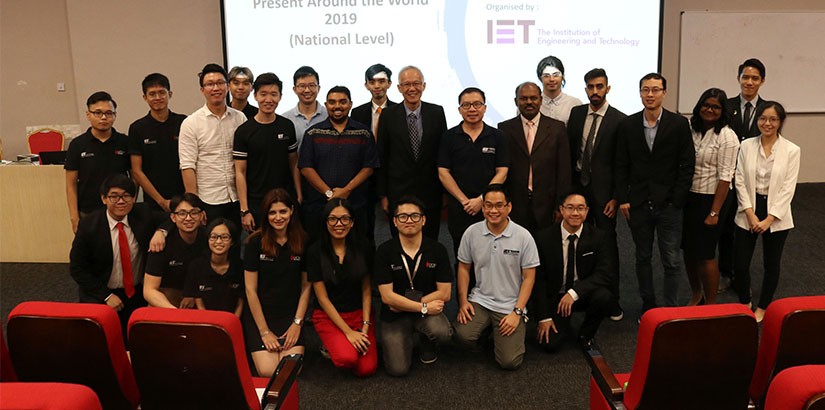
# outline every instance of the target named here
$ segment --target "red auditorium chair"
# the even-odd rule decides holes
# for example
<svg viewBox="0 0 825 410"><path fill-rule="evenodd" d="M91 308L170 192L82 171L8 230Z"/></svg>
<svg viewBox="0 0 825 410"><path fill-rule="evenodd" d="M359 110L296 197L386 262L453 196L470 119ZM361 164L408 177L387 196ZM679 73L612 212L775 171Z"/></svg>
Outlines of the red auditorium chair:
<svg viewBox="0 0 825 410"><path fill-rule="evenodd" d="M592 371L590 386L590 409L746 409L749 403L748 388L756 360L758 332L754 316L746 306L739 304L717 305L652 309L643 316L639 329L634 362L630 374L614 374L595 345L585 352Z"/></svg>
<svg viewBox="0 0 825 410"><path fill-rule="evenodd" d="M64 134L60 131L49 128L43 128L29 134L27 140L30 153L36 155L43 151L59 151L63 150L64 142Z"/></svg>
<svg viewBox="0 0 825 410"><path fill-rule="evenodd" d="M2 333L2 325L0 325L0 382L13 382L17 380L6 343Z"/></svg>
<svg viewBox="0 0 825 410"><path fill-rule="evenodd" d="M765 410L825 410L825 365L806 365L786 369L777 374L769 386L765 404Z"/></svg>
<svg viewBox="0 0 825 410"><path fill-rule="evenodd" d="M79 384L90 387L97 395L103 407L107 409L124 409L133 410L138 407L139 395L127 354L125 350L120 322L114 310L104 304L91 304L48 302L24 302L15 307L10 314L7 327L8 345L18 380L22 382L55 382Z"/></svg>
<svg viewBox="0 0 825 410"><path fill-rule="evenodd" d="M757 362L750 388L750 395L757 407L763 402L772 378L784 369L795 366L821 364L825 364L825 296L805 296L803 297L793 297L776 300L769 305L762 323L762 332Z"/></svg>
<svg viewBox="0 0 825 410"><path fill-rule="evenodd" d="M41 410L59 409L64 410L103 410L95 392L86 386L76 384L56 383L0 383L0 410L30 410L34 409Z"/></svg>
<svg viewBox="0 0 825 410"><path fill-rule="evenodd" d="M129 320L129 339L132 363L142 400L141 409L146 410L180 408L219 409L298 409L298 391L296 379L302 365L302 356L296 355L282 360L273 378L252 378L246 355L241 323L235 315L223 311L179 310L146 307L136 310ZM264 389L263 400L258 398L256 389Z"/></svg>

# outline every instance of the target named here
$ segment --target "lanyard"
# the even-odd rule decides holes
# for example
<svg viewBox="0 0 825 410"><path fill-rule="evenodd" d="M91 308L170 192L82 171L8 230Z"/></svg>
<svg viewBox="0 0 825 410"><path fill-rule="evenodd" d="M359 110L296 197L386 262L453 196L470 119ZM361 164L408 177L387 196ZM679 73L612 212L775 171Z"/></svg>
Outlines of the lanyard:
<svg viewBox="0 0 825 410"><path fill-rule="evenodd" d="M411 289L414 290L413 280L417 272L421 260L422 254L419 252L414 259L415 261L414 269L411 273L407 261L407 257L402 252L402 261L404 265L405 269L410 285Z"/></svg>

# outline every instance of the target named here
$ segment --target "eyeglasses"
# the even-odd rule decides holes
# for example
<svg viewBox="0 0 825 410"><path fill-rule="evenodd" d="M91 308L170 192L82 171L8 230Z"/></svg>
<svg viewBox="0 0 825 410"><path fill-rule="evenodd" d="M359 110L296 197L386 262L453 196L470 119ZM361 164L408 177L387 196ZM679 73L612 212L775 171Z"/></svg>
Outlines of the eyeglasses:
<svg viewBox="0 0 825 410"><path fill-rule="evenodd" d="M399 84L400 87L404 89L415 88L417 89L422 87L424 83L420 81L414 81L410 82L404 82Z"/></svg>
<svg viewBox="0 0 825 410"><path fill-rule="evenodd" d="M115 204L119 202L120 200L124 200L125 202L129 202L134 198L133 195L127 193L125 194L119 195L113 194L107 195L107 198L110 203Z"/></svg>
<svg viewBox="0 0 825 410"><path fill-rule="evenodd" d="M193 208L189 210L181 210L173 212L172 213L178 217L184 219L187 215L190 217L194 219L200 216L203 211L201 209L197 208Z"/></svg>
<svg viewBox="0 0 825 410"><path fill-rule="evenodd" d="M467 102L460 104L460 108L465 111L470 109L471 107L476 109L480 109L485 106L485 103L478 101L471 103Z"/></svg>
<svg viewBox="0 0 825 410"><path fill-rule="evenodd" d="M651 93L655 95L661 93L665 90L662 88L656 87L650 88L646 87L640 89L641 94L645 95Z"/></svg>
<svg viewBox="0 0 825 410"><path fill-rule="evenodd" d="M168 96L168 92L165 90L161 90L159 91L152 91L147 93L146 96L150 98L163 98Z"/></svg>
<svg viewBox="0 0 825 410"><path fill-rule="evenodd" d="M115 116L117 112L111 111L91 111L90 114L96 118L103 118L104 116L110 118Z"/></svg>
<svg viewBox="0 0 825 410"><path fill-rule="evenodd" d="M216 82L211 82L203 84L203 88L209 89L216 88L223 88L228 83L224 81L218 81Z"/></svg>
<svg viewBox="0 0 825 410"><path fill-rule="evenodd" d="M330 226L335 226L340 222L342 226L347 226L351 225L353 221L352 217L348 215L345 215L340 217L332 216L328 216L327 219L327 224Z"/></svg>
<svg viewBox="0 0 825 410"><path fill-rule="evenodd" d="M303 89L309 90L313 90L317 89L318 85L319 84L314 83L310 83L308 84L297 84L296 83L295 88L299 90L305 90Z"/></svg>
<svg viewBox="0 0 825 410"><path fill-rule="evenodd" d="M227 234L212 234L209 236L209 240L215 242L219 241L219 240L223 242L227 242L232 239L231 235Z"/></svg>
<svg viewBox="0 0 825 410"><path fill-rule="evenodd" d="M421 221L423 215L420 213L412 213L408 214L403 213L395 215L395 217L399 222L404 223L410 221L414 223L417 223Z"/></svg>
<svg viewBox="0 0 825 410"><path fill-rule="evenodd" d="M719 111L723 108L719 105L715 104L703 103L701 106L702 108L711 110L715 111Z"/></svg>
<svg viewBox="0 0 825 410"><path fill-rule="evenodd" d="M565 211L572 213L573 212L583 213L587 211L588 207L584 205L572 206L574 205L564 205L563 207Z"/></svg>
<svg viewBox="0 0 825 410"><path fill-rule="evenodd" d="M486 201L485 200L482 205L484 209L488 210L492 210L494 208L499 211L505 208L505 206L510 203L508 202L500 202L494 203Z"/></svg>
<svg viewBox="0 0 825 410"><path fill-rule="evenodd" d="M760 116L757 120L758 122L763 123L776 123L776 124L780 123L780 118L776 117L772 117Z"/></svg>
<svg viewBox="0 0 825 410"><path fill-rule="evenodd" d="M541 76L541 78L558 78L563 76L564 75L560 72L556 72L552 73L543 73Z"/></svg>

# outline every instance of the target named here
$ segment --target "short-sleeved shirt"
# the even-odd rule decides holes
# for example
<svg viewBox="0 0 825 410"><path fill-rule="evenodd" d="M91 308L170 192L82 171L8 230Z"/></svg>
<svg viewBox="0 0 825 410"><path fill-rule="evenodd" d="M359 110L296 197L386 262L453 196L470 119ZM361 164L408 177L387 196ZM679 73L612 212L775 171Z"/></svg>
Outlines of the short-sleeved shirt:
<svg viewBox="0 0 825 410"><path fill-rule="evenodd" d="M297 152L298 144L295 134L294 125L286 118L276 114L276 118L272 123L262 124L253 118L238 127L235 133L233 151L234 160L247 160L246 170L247 194L250 207L258 205L269 190L276 188L283 188L294 193L294 185L288 157L290 153Z"/></svg>
<svg viewBox="0 0 825 410"><path fill-rule="evenodd" d="M446 249L442 244L425 236L418 252L413 259L403 251L398 237L392 238L378 247L375 256L374 278L377 285L393 284L393 292L403 296L411 287L403 259L406 260L406 264L413 279L414 290L421 291L424 296L437 290L436 282L451 283L453 276L451 266ZM397 313L390 310L388 305L383 304L381 314L381 321L393 322L403 315L416 313ZM415 270L416 261L419 269Z"/></svg>
<svg viewBox="0 0 825 410"><path fill-rule="evenodd" d="M258 107L256 107L248 103L247 103L245 107L241 110L248 120L252 120L258 112Z"/></svg>
<svg viewBox="0 0 825 410"><path fill-rule="evenodd" d="M353 261L349 250L344 259L343 263L339 263L337 257L333 257L331 280L324 277L321 245L319 241L311 245L307 252L307 258L306 269L309 282L323 282L331 302L339 312L350 312L362 309L362 275L357 275L353 270ZM368 245L363 248L367 270L372 267L372 251ZM322 309L316 298L315 309Z"/></svg>
<svg viewBox="0 0 825 410"><path fill-rule="evenodd" d="M184 187L180 171L179 162L178 139L181 124L187 116L170 111L167 120L163 122L156 120L150 113L132 123L129 128L129 155L142 157L142 170L152 184L164 198L169 199L184 192ZM154 202L148 195L144 195L144 200Z"/></svg>
<svg viewBox="0 0 825 410"><path fill-rule="evenodd" d="M199 228L195 241L191 244L186 243L182 238L178 229L173 229L166 239L166 245L162 252L148 252L146 261L145 273L163 278L160 287L183 290L187 279L189 265L192 261L208 252L205 228Z"/></svg>
<svg viewBox="0 0 825 410"><path fill-rule="evenodd" d="M473 265L477 284L469 293L468 300L495 312L506 314L514 309L523 279L522 270L539 266L540 260L534 239L526 229L509 220L507 227L499 236L494 236L490 231L485 221L473 224L464 233L459 248L457 258L460 262Z"/></svg>
<svg viewBox="0 0 825 410"><path fill-rule="evenodd" d="M499 167L509 167L509 158L507 150L507 141L502 131L485 124L481 133L474 141L462 128L462 123L446 131L439 147L438 167L449 169L451 175L461 190L467 197L472 198L479 196L489 184Z"/></svg>
<svg viewBox="0 0 825 410"><path fill-rule="evenodd" d="M201 257L197 258L190 263L189 272L190 285L186 287L192 291L187 296L201 298L207 310L218 310L233 313L237 306L238 300L244 295L243 274L242 267L239 260L230 259L229 269L223 274L216 273L211 265L211 255L207 253Z"/></svg>
<svg viewBox="0 0 825 410"><path fill-rule="evenodd" d="M311 127L327 119L328 115L327 111L323 103L316 101L316 112L312 114L312 116L308 118L300 112L298 105L283 113L283 116L293 122L295 129L295 134L300 148L306 131Z"/></svg>
<svg viewBox="0 0 825 410"><path fill-rule="evenodd" d="M121 174L128 175L131 165L130 158L128 154L128 137L112 128L112 135L105 142L95 138L89 128L85 133L73 139L70 144L64 169L68 171L78 171L77 189L78 203L78 208L80 212L88 213L105 206L101 201L99 191L104 179L113 174Z"/></svg>
<svg viewBox="0 0 825 410"><path fill-rule="evenodd" d="M375 141L367 126L350 118L343 132L338 132L328 119L314 126L307 131L300 149L298 168L313 168L325 183L331 187L343 187L348 183L364 168L379 168L379 161ZM348 198L353 207L359 207L365 205L367 201L367 183L365 182L355 189ZM325 203L326 197L309 184L304 187L304 204Z"/></svg>
<svg viewBox="0 0 825 410"><path fill-rule="evenodd" d="M253 235L245 246L244 269L258 274L257 285L257 294L265 316L288 317L292 318L297 308L300 297L302 282L302 273L305 269L303 256L294 254L290 251L288 242L282 246L276 244L278 251L277 256L270 256L265 254L262 249L262 235Z"/></svg>

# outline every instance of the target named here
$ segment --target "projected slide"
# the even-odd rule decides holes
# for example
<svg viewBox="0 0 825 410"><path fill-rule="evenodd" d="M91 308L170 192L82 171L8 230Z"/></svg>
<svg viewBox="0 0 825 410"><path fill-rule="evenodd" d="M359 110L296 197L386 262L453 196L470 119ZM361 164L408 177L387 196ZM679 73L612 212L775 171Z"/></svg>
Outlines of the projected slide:
<svg viewBox="0 0 825 410"><path fill-rule="evenodd" d="M638 93L638 81L644 74L658 70L659 0L641 0L630 2L607 0L492 1L460 0L225 0L223 4L228 67L239 65L250 67L254 74L270 71L276 73L285 83L284 96L278 109L279 114L295 106L297 99L292 90L292 75L299 66L308 65L319 71L321 88L318 100L323 100L328 89L336 85L349 86L356 106L369 101L370 95L363 86L365 68L379 62L394 70L389 98L399 103L402 99L396 88L398 71L405 65L417 65L424 73L427 86L422 99L445 106L449 127L459 123L457 96L464 87L477 86L486 92L488 105L485 121L491 125L515 115L514 88L523 81L538 81L535 70L539 60L548 55L558 56L565 64L566 92L586 102L583 75L592 68L606 68L612 89L607 99L610 103L628 114L642 108Z"/></svg>

